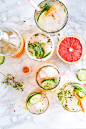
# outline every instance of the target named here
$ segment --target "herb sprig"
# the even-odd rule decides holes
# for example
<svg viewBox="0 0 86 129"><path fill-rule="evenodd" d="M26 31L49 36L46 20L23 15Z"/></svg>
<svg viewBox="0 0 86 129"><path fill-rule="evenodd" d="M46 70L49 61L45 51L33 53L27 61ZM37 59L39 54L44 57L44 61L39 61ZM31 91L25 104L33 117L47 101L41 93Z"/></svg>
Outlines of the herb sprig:
<svg viewBox="0 0 86 129"><path fill-rule="evenodd" d="M19 90L23 91L23 83L25 82L17 82L13 79L16 79L10 74L8 74L4 77L7 77L4 79L6 80L1 83L6 84L7 84L8 87L9 85L14 87L12 88L15 88L15 90Z"/></svg>

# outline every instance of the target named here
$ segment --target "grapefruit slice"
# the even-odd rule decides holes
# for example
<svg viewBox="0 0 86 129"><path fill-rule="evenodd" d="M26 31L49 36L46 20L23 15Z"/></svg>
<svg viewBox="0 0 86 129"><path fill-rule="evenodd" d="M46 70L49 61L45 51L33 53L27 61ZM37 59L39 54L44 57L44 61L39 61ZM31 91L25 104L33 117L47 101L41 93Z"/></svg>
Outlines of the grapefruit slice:
<svg viewBox="0 0 86 129"><path fill-rule="evenodd" d="M68 35L64 37L58 42L57 49L57 54L60 59L65 63L69 64L73 64L77 63L81 61L83 57L85 52L85 48L83 42L80 38L81 37L79 37L75 35Z"/></svg>
<svg viewBox="0 0 86 129"><path fill-rule="evenodd" d="M55 6L54 6L50 7L50 9L46 12L46 16L48 16L52 14L54 12L58 10Z"/></svg>

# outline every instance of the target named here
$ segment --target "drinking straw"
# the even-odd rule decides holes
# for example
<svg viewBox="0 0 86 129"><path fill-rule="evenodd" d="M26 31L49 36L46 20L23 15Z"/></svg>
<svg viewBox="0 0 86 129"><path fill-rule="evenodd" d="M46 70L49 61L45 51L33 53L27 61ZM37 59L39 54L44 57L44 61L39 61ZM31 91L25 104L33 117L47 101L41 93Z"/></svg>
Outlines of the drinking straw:
<svg viewBox="0 0 86 129"><path fill-rule="evenodd" d="M65 71L61 73L56 76L57 78L61 76L65 75L69 73L69 70L68 70L66 71Z"/></svg>
<svg viewBox="0 0 86 129"><path fill-rule="evenodd" d="M37 11L41 11L41 9L31 0L27 0Z"/></svg>

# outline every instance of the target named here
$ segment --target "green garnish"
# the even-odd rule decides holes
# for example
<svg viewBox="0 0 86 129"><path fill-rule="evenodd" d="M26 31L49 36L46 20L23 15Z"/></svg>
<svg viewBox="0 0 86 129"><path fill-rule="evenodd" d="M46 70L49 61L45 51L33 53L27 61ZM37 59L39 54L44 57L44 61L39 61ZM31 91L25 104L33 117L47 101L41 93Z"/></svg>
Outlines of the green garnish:
<svg viewBox="0 0 86 129"><path fill-rule="evenodd" d="M38 26L37 26L40 30L42 28Z"/></svg>
<svg viewBox="0 0 86 129"><path fill-rule="evenodd" d="M51 16L54 17L54 15Z"/></svg>
<svg viewBox="0 0 86 129"><path fill-rule="evenodd" d="M25 21L24 21L22 22L27 22Z"/></svg>
<svg viewBox="0 0 86 129"><path fill-rule="evenodd" d="M42 57L44 58L50 55L52 53L50 52L48 53L44 56Z"/></svg>
<svg viewBox="0 0 86 129"><path fill-rule="evenodd" d="M60 5L63 6L63 5L59 0Z"/></svg>
<svg viewBox="0 0 86 129"><path fill-rule="evenodd" d="M46 45L46 43L41 43L41 45Z"/></svg>
<svg viewBox="0 0 86 129"><path fill-rule="evenodd" d="M65 104L64 106L66 109L70 109L67 107L69 106Z"/></svg>
<svg viewBox="0 0 86 129"><path fill-rule="evenodd" d="M53 18L54 20L56 19L54 18Z"/></svg>
<svg viewBox="0 0 86 129"><path fill-rule="evenodd" d="M49 10L51 6L47 3L42 7L40 8L44 8L43 9L39 15L37 21L39 21L39 19L42 13Z"/></svg>
<svg viewBox="0 0 86 129"><path fill-rule="evenodd" d="M85 91L84 92L82 88L76 85L71 84L72 87L74 87L74 90L78 92L80 91L81 92L86 96L86 92Z"/></svg>
<svg viewBox="0 0 86 129"><path fill-rule="evenodd" d="M47 43L51 42L51 39L48 39Z"/></svg>
<svg viewBox="0 0 86 129"><path fill-rule="evenodd" d="M60 36L59 32L58 35L59 36Z"/></svg>
<svg viewBox="0 0 86 129"><path fill-rule="evenodd" d="M40 111L41 113L41 108Z"/></svg>
<svg viewBox="0 0 86 129"><path fill-rule="evenodd" d="M40 34L35 34L35 37L39 35Z"/></svg>
<svg viewBox="0 0 86 129"><path fill-rule="evenodd" d="M63 8L64 12L66 12L65 8L64 10Z"/></svg>
<svg viewBox="0 0 86 129"><path fill-rule="evenodd" d="M59 38L57 36L57 38L59 42Z"/></svg>
<svg viewBox="0 0 86 129"><path fill-rule="evenodd" d="M9 85L14 87L12 88L15 88L15 90L19 90L23 91L23 87L22 89L23 85L24 82L19 83L21 82L17 82L13 79L15 78L10 74L7 74L6 78L4 79L7 80L1 83L5 84L3 83L7 84L8 87Z"/></svg>

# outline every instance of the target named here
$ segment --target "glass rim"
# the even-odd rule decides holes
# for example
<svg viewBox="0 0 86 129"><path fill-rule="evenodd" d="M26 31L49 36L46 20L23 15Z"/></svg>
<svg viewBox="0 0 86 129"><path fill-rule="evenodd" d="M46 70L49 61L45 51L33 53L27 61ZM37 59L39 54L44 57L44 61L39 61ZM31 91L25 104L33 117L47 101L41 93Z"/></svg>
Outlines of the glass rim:
<svg viewBox="0 0 86 129"><path fill-rule="evenodd" d="M26 101L26 107L30 113L37 115L39 115L45 113L46 110L48 109L49 105L49 100L46 94L42 91L33 91L27 96ZM40 93L44 95L47 99L48 102L47 107L45 111L44 109L44 112L40 113L35 113L30 111L32 110L29 110L27 105L27 101L30 96L35 94L36 93Z"/></svg>
<svg viewBox="0 0 86 129"><path fill-rule="evenodd" d="M53 39L49 34L42 32L37 31L37 32L30 34L26 41L25 48L26 52L30 59L40 62L43 62L51 58L55 50L54 40ZM31 37L32 36L36 35L34 34L44 34L45 36L50 38L52 46L52 49L50 55L49 55L43 59L44 58L40 59L37 59L32 56L31 55L28 51L28 44Z"/></svg>
<svg viewBox="0 0 86 129"><path fill-rule="evenodd" d="M22 36L20 34L18 30L11 25L12 26L6 25L4 25L0 27L0 28L3 32L4 29L10 30L10 29L14 31L18 34L20 41L20 43L23 42ZM0 55L8 57L11 57L17 55L17 52L18 54L21 50L21 46L20 49L15 53L11 55L7 55L0 53ZM7 45L7 44L6 43L6 45ZM5 45L4 44L4 46L5 46ZM24 45L23 44L23 46L24 46Z"/></svg>
<svg viewBox="0 0 86 129"><path fill-rule="evenodd" d="M70 81L65 82L62 86L63 87L66 85L73 84L77 84L82 87L86 89L86 87L82 84L78 83L80 82ZM65 108L62 104L61 102L62 107L67 111L72 112L78 112L82 110L75 111L72 111Z"/></svg>
<svg viewBox="0 0 86 129"><path fill-rule="evenodd" d="M64 24L61 28L62 29L60 29L56 31L49 32L44 30L39 26L38 25L37 21L35 17L36 11L38 10L35 10L34 15L34 19L36 24L38 28L44 32L51 34L52 34L56 33L62 30L66 25L67 24L69 15L68 14L68 10L64 3L58 0L54 0L60 2L61 2L64 6L66 10L67 14L65 23ZM48 0L44 0L37 5L39 6L42 2L47 1L48 1Z"/></svg>
<svg viewBox="0 0 86 129"><path fill-rule="evenodd" d="M40 86L40 88L42 88L43 90L52 90L55 89L57 87L58 87L61 81L61 77L59 77L59 81L58 81L58 84L56 85L53 88L50 88L50 89L46 89L42 87L38 82L37 80L37 74L38 74L39 70L47 66L51 66L54 67L58 72L60 74L60 72L57 66L53 64L53 65L50 64L47 64L47 65L41 67L37 70L37 72L35 76L36 76L36 80L35 80L39 87ZM53 65L54 65L54 66Z"/></svg>

